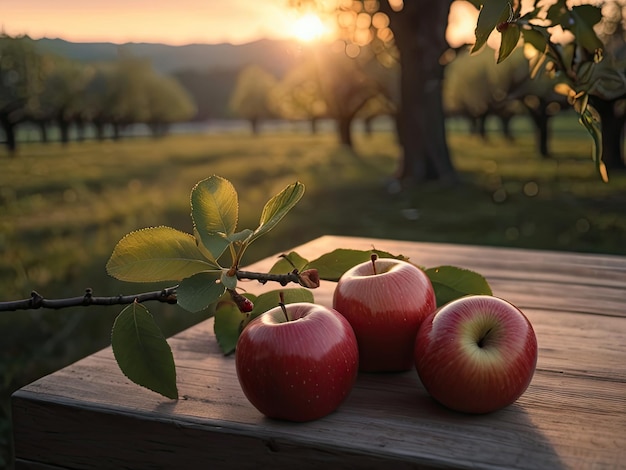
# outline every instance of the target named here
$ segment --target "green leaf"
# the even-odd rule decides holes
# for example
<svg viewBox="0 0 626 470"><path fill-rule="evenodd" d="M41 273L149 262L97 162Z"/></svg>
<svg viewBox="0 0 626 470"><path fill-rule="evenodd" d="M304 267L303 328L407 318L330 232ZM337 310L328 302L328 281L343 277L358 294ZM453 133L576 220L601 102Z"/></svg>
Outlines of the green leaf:
<svg viewBox="0 0 626 470"><path fill-rule="evenodd" d="M583 21L588 27L592 27L599 23L602 19L602 8L594 5L586 4L585 5L573 6L572 11L575 15L575 17Z"/></svg>
<svg viewBox="0 0 626 470"><path fill-rule="evenodd" d="M216 282L221 278L221 271L211 271L198 273L188 278L182 280L177 289L177 303L184 309L190 312L199 312L209 307L212 303L216 302L225 291L225 286L221 283Z"/></svg>
<svg viewBox="0 0 626 470"><path fill-rule="evenodd" d="M509 0L485 0L479 14L475 35L476 40L471 52L474 53L480 50L486 43L491 33L496 27L499 24L508 20L511 12L511 6Z"/></svg>
<svg viewBox="0 0 626 470"><path fill-rule="evenodd" d="M439 307L451 301L466 295L479 294L492 295L491 289L485 278L479 274L473 271L452 266L440 266L438 267L426 269L425 272L429 278L433 286L437 300L437 306Z"/></svg>
<svg viewBox="0 0 626 470"><path fill-rule="evenodd" d="M498 55L497 63L500 63L508 57L513 51L517 46L521 34L520 29L516 24L512 23L502 32L502 38L500 47Z"/></svg>
<svg viewBox="0 0 626 470"><path fill-rule="evenodd" d="M236 275L229 275L227 270L225 270L221 272L220 281L225 288L234 290L236 288L238 281L238 279Z"/></svg>
<svg viewBox="0 0 626 470"><path fill-rule="evenodd" d="M283 255L272 267L268 273L275 274L282 274L289 273L296 269L300 272L307 268L308 260L304 258L297 253L293 251L287 255Z"/></svg>
<svg viewBox="0 0 626 470"><path fill-rule="evenodd" d="M549 7L546 13L546 19L554 25L559 25L563 24L567 25L567 19L569 12L565 0L558 0Z"/></svg>
<svg viewBox="0 0 626 470"><path fill-rule="evenodd" d="M214 259L218 259L231 242L227 239L235 233L238 219L238 196L236 190L228 180L217 176L212 176L195 184L191 194L191 209L194 226L202 244L212 255Z"/></svg>
<svg viewBox="0 0 626 470"><path fill-rule="evenodd" d="M112 331L112 347L115 358L122 372L133 382L169 398L177 399L176 372L172 352L165 338L147 309L141 304L135 302L124 309L115 320Z"/></svg>
<svg viewBox="0 0 626 470"><path fill-rule="evenodd" d="M253 319L279 305L280 300L280 295L282 292L285 305L286 304L300 302L314 302L314 297L309 289L299 288L292 288L288 289L283 289L275 290L261 294L255 300L253 309L246 324Z"/></svg>
<svg viewBox="0 0 626 470"><path fill-rule="evenodd" d="M235 243L242 242L248 239L253 233L253 231L249 229L245 229L241 231L233 234L228 237L227 238L229 242Z"/></svg>
<svg viewBox="0 0 626 470"><path fill-rule="evenodd" d="M203 255L197 246L195 238L188 234L169 227L154 227L131 232L118 242L106 266L108 274L123 281L142 282L177 281L201 271L216 268Z"/></svg>
<svg viewBox="0 0 626 470"><path fill-rule="evenodd" d="M305 269L313 268L317 269L321 280L322 279L336 282L345 272L358 264L365 262L371 259L372 254L376 254L380 258L393 258L409 260L401 255L396 256L384 251L376 250L337 249L329 253L325 254L314 260L309 262Z"/></svg>
<svg viewBox="0 0 626 470"><path fill-rule="evenodd" d="M314 298L309 289L295 288L297 289L285 289L272 291L262 294L257 297L251 294L244 294L244 296L251 300L254 304L253 310L247 315L241 312L235 303L226 296L218 303L215 314L214 329L217 341L224 355L232 354L236 347L237 341L242 330L250 321L269 310L278 306L281 299L280 294L282 291L284 304L299 302L313 302Z"/></svg>
<svg viewBox="0 0 626 470"><path fill-rule="evenodd" d="M545 53L549 38L549 34L545 28L537 27L533 26L530 28L525 28L521 30L524 42L529 44L533 46L537 51L541 53Z"/></svg>
<svg viewBox="0 0 626 470"><path fill-rule="evenodd" d="M601 8L590 5L580 5L582 6L572 7L570 18L574 21L570 28L576 37L577 42L586 50L591 53L604 48L602 41L598 37L595 32L594 25L600 21L602 17Z"/></svg>
<svg viewBox="0 0 626 470"><path fill-rule="evenodd" d="M593 117L592 112L585 106L581 111L579 120L583 126L587 129L592 138L594 143L593 148L592 157L595 164L596 170L604 183L608 182L608 175L605 164L602 160L602 138L600 126Z"/></svg>
<svg viewBox="0 0 626 470"><path fill-rule="evenodd" d="M219 347L224 355L231 354L235 349L238 338L243 327L243 322L246 317L232 300L223 300L218 303L215 313L214 326L214 331ZM252 301L255 302L255 296L251 294L243 294Z"/></svg>
<svg viewBox="0 0 626 470"><path fill-rule="evenodd" d="M302 183L297 182L288 186L268 201L264 207L260 219L259 226L249 238L249 244L253 241L269 231L276 226L289 211L294 207L304 194L305 188Z"/></svg>

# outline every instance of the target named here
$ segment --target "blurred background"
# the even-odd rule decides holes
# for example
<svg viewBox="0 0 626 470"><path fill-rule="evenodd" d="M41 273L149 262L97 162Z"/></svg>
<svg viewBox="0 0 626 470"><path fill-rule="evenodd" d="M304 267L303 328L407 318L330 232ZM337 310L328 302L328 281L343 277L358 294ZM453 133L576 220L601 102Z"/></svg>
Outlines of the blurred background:
<svg viewBox="0 0 626 470"><path fill-rule="evenodd" d="M264 202L296 179L306 184L306 196L274 231L254 243L243 262L250 263L326 234L626 255L626 176L623 156L624 82L615 84L612 126L604 144L610 183L600 180L591 158L594 141L581 125L567 95L554 91L559 78L551 73L529 78L535 56L521 45L503 63L495 64L500 35L495 33L483 50L470 56L478 12L469 2L319 0L153 1L1 0L0 15L0 302L28 298L34 289L46 298L75 297L92 287L95 295L109 296L158 289L167 285L130 285L107 277L104 266L118 240L132 230L164 224L191 233L189 193L195 183L215 173L232 181L240 196L240 228L255 228ZM110 328L121 307L93 307L50 311L0 312L0 468L11 467L10 396L17 388L110 344ZM622 2L606 1L596 29L619 72L624 42ZM173 305L147 305L167 336L209 317L211 313L190 314ZM552 32L563 45L574 39L556 28ZM606 100L595 102L599 114Z"/></svg>

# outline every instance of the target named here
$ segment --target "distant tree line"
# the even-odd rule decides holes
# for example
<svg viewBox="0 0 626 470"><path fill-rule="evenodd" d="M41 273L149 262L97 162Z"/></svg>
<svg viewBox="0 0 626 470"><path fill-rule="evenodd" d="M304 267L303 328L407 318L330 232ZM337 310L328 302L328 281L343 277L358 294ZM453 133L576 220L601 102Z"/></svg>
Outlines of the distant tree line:
<svg viewBox="0 0 626 470"><path fill-rule="evenodd" d="M278 78L258 66L247 67L237 77L229 104L233 114L249 121L252 133L258 133L261 121L273 119L304 120L310 121L312 133L316 131L316 123L323 118L336 121L339 141L348 147L352 146L351 125L355 119L361 119L368 126L377 116L390 116L395 119L402 100L396 86L399 64L384 65L379 61L362 59L368 55L362 53L358 59L351 59L343 53L337 54L327 48L313 51L308 58L292 68L284 77ZM529 117L536 130L536 142L538 154L545 158L549 157L550 119L564 109L569 109L566 96L555 92L556 79L545 74L530 78L531 68L521 49L516 50L509 60L501 64L496 63L493 49L486 48L477 55L469 55L469 47L448 50L444 74L443 100L445 117L465 119L470 125L470 131L484 139L488 139L486 122L492 116L500 123L505 138L514 139L510 124L515 116Z"/></svg>
<svg viewBox="0 0 626 470"><path fill-rule="evenodd" d="M397 118L402 99L398 88L399 62L392 60L379 60L373 44L361 46L357 57L349 57L348 42L340 41L333 46L312 45L297 63L280 78L256 65L239 70L182 70L168 77L158 74L147 60L121 55L117 61L85 63L38 52L34 42L25 37L0 36L0 123L9 152L16 152L16 127L27 122L37 125L43 142L49 140L48 131L53 126L58 130L61 142L69 142L72 128L74 139L84 139L88 125L97 139L120 139L128 126L140 123L147 125L154 137L166 135L171 123L229 117L237 117L247 120L253 133L259 133L261 122L273 119L308 121L312 132L316 132L318 122L323 119L335 121L339 142L348 147L353 146L352 125L357 118L365 123L368 130L372 121L379 116ZM508 62L496 65L490 48L476 56L470 56L464 47L446 53L443 96L445 116L467 118L473 131L486 138L485 122L490 115L497 117L506 136L512 138L509 123L514 116L525 114L530 116L537 129L537 149L542 156L548 156L549 118L566 106L566 98L554 93L554 81L546 77L529 78L529 65L520 48Z"/></svg>
<svg viewBox="0 0 626 470"><path fill-rule="evenodd" d="M124 57L112 62L87 64L48 54L40 53L28 37L12 37L2 34L0 38L0 127L9 153L14 154L17 148L16 129L23 123L32 123L39 127L42 141L48 141L48 131L52 125L58 128L62 142L67 143L70 139L70 127L75 127L78 140L84 138L86 126L93 126L97 139L120 138L125 127L139 123L146 124L154 136L162 136L166 134L171 123L189 120L195 113L195 106L190 96L177 80L156 73L149 62L130 57Z"/></svg>

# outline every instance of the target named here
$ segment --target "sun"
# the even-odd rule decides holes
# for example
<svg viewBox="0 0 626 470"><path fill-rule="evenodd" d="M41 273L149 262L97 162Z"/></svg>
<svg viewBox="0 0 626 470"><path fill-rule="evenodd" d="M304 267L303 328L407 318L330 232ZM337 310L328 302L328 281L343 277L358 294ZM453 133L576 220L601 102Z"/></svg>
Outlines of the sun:
<svg viewBox="0 0 626 470"><path fill-rule="evenodd" d="M297 39L304 42L310 42L318 40L329 33L329 29L320 18L319 16L313 13L307 13L294 22L292 28L292 35Z"/></svg>

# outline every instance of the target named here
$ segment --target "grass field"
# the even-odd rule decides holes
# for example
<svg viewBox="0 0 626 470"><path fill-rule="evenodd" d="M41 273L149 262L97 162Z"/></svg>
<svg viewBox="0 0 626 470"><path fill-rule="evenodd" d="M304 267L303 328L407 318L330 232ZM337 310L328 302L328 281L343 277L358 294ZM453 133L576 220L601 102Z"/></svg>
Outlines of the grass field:
<svg viewBox="0 0 626 470"><path fill-rule="evenodd" d="M325 234L537 248L541 249L626 254L626 175L613 175L608 185L599 181L590 159L591 140L569 115L554 122L553 159L541 160L536 156L531 130L524 121L516 125L518 139L513 145L494 133L488 143L460 131L461 126L452 123L449 141L454 161L462 178L458 187L444 188L429 184L394 194L387 192L387 182L396 165L398 150L392 135L380 132L372 136L356 135L356 154L338 147L334 134L269 134L253 137L246 134L173 136L161 140L137 139L120 142L22 145L19 157L10 159L0 151L0 301L27 298L33 288L46 297L80 296L90 286L96 295L113 295L143 291L158 287L123 283L107 277L104 266L116 242L130 230L165 224L191 233L188 193L196 182L213 174L229 178L240 194L240 228L255 228L264 202L292 181L301 180L308 189L302 201L274 231L251 246L244 261L251 262ZM8 446L9 394L18 387L109 344L109 334L113 319L121 308L92 307L49 312L33 311L0 314L0 468ZM206 318L206 314L191 315L174 306L149 305L167 335Z"/></svg>

